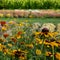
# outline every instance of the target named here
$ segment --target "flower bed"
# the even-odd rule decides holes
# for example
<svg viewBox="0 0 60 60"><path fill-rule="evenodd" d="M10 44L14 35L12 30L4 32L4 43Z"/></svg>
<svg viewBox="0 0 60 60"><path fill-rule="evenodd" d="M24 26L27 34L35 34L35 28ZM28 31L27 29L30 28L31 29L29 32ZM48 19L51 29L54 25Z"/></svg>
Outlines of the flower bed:
<svg viewBox="0 0 60 60"><path fill-rule="evenodd" d="M23 22L19 22L11 21L8 22L4 21L0 21L0 59L4 60L8 59L6 60L10 59L8 60L48 60L46 59L52 60L50 59L54 60L58 60L56 59L60 60L60 36L59 31L60 31L58 27L60 26L60 24L57 25L57 26L52 23L46 23L42 24L38 23L31 23L27 21Z"/></svg>
<svg viewBox="0 0 60 60"><path fill-rule="evenodd" d="M27 17L31 18L38 17L60 17L60 10L0 10L0 17Z"/></svg>

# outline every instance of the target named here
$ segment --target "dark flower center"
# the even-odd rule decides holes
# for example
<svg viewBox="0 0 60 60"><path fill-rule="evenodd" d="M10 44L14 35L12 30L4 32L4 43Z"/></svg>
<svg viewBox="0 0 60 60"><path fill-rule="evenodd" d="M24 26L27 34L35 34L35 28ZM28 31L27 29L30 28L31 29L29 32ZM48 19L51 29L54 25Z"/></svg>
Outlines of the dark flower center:
<svg viewBox="0 0 60 60"><path fill-rule="evenodd" d="M16 51L15 53L15 57L20 57L22 52L20 51Z"/></svg>
<svg viewBox="0 0 60 60"><path fill-rule="evenodd" d="M55 40L53 37L51 40L50 38L50 42L54 42Z"/></svg>
<svg viewBox="0 0 60 60"><path fill-rule="evenodd" d="M46 34L50 31L46 28L43 28L42 31L42 32Z"/></svg>
<svg viewBox="0 0 60 60"><path fill-rule="evenodd" d="M22 55L24 58L24 53L20 51L16 51L15 53L15 57L20 57Z"/></svg>

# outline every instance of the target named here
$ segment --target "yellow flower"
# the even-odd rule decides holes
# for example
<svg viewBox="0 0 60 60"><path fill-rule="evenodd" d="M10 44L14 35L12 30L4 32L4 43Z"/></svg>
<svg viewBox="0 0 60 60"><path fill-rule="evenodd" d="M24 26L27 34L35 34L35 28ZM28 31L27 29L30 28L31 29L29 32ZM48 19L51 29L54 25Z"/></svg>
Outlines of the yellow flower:
<svg viewBox="0 0 60 60"><path fill-rule="evenodd" d="M19 39L21 38L21 35L16 35L16 38Z"/></svg>
<svg viewBox="0 0 60 60"><path fill-rule="evenodd" d="M36 43L41 44L42 44L42 40L38 38L36 38Z"/></svg>
<svg viewBox="0 0 60 60"><path fill-rule="evenodd" d="M2 38L0 38L0 42L6 42L6 40Z"/></svg>
<svg viewBox="0 0 60 60"><path fill-rule="evenodd" d="M46 56L51 56L53 54L51 52L47 51L46 52Z"/></svg>
<svg viewBox="0 0 60 60"><path fill-rule="evenodd" d="M8 53L8 49L3 49L4 54L6 55Z"/></svg>
<svg viewBox="0 0 60 60"><path fill-rule="evenodd" d="M21 49L18 49L18 51L21 51Z"/></svg>
<svg viewBox="0 0 60 60"><path fill-rule="evenodd" d="M8 44L9 47L12 47L12 44Z"/></svg>
<svg viewBox="0 0 60 60"><path fill-rule="evenodd" d="M45 34L44 34L45 37L49 37L48 33L47 35Z"/></svg>
<svg viewBox="0 0 60 60"><path fill-rule="evenodd" d="M58 33L59 32L51 32L47 34L51 37L52 37L56 36Z"/></svg>
<svg viewBox="0 0 60 60"><path fill-rule="evenodd" d="M3 25L8 28L9 28L8 24Z"/></svg>
<svg viewBox="0 0 60 60"><path fill-rule="evenodd" d="M16 24L15 21L10 21L7 23L12 24Z"/></svg>
<svg viewBox="0 0 60 60"><path fill-rule="evenodd" d="M6 14L6 17L10 17L11 15L10 14Z"/></svg>
<svg viewBox="0 0 60 60"><path fill-rule="evenodd" d="M53 48L54 46L58 47L58 43L54 42L51 42L50 44Z"/></svg>
<svg viewBox="0 0 60 60"><path fill-rule="evenodd" d="M58 41L55 43L59 44L57 45L60 46L60 40L56 40Z"/></svg>
<svg viewBox="0 0 60 60"><path fill-rule="evenodd" d="M5 47L5 46L0 43L0 51L4 50L2 49L7 47Z"/></svg>
<svg viewBox="0 0 60 60"><path fill-rule="evenodd" d="M23 24L21 23L18 25L23 26Z"/></svg>
<svg viewBox="0 0 60 60"><path fill-rule="evenodd" d="M33 34L38 35L42 32L36 32Z"/></svg>
<svg viewBox="0 0 60 60"><path fill-rule="evenodd" d="M3 14L0 13L0 17L3 17Z"/></svg>
<svg viewBox="0 0 60 60"><path fill-rule="evenodd" d="M0 51L2 51L2 44L0 42Z"/></svg>
<svg viewBox="0 0 60 60"><path fill-rule="evenodd" d="M55 57L59 60L60 60L60 53L57 52L55 55Z"/></svg>
<svg viewBox="0 0 60 60"><path fill-rule="evenodd" d="M11 53L12 56L14 56L16 51L18 50L13 50Z"/></svg>
<svg viewBox="0 0 60 60"><path fill-rule="evenodd" d="M18 50L14 50L12 51L13 53L17 51Z"/></svg>
<svg viewBox="0 0 60 60"><path fill-rule="evenodd" d="M51 46L47 45L48 48Z"/></svg>
<svg viewBox="0 0 60 60"><path fill-rule="evenodd" d="M26 44L26 47L33 48L34 47L33 44Z"/></svg>
<svg viewBox="0 0 60 60"><path fill-rule="evenodd" d="M36 50L36 55L41 55L41 50L37 49Z"/></svg>
<svg viewBox="0 0 60 60"><path fill-rule="evenodd" d="M3 31L7 30L7 28L3 26L2 29Z"/></svg>
<svg viewBox="0 0 60 60"><path fill-rule="evenodd" d="M22 56L18 57L22 60L25 60L25 57Z"/></svg>
<svg viewBox="0 0 60 60"><path fill-rule="evenodd" d="M45 41L44 42L45 45L50 45L50 43Z"/></svg>
<svg viewBox="0 0 60 60"><path fill-rule="evenodd" d="M54 32L54 35L57 35L58 33L59 32Z"/></svg>
<svg viewBox="0 0 60 60"><path fill-rule="evenodd" d="M52 37L55 35L52 33L48 33L49 36Z"/></svg>

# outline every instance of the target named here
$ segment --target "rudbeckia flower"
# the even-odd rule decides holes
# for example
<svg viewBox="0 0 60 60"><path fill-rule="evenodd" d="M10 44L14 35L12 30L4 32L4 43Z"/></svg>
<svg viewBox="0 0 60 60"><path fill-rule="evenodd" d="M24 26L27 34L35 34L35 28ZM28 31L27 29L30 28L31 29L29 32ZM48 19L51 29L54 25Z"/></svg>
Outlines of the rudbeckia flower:
<svg viewBox="0 0 60 60"><path fill-rule="evenodd" d="M37 49L36 50L36 55L41 55L41 50Z"/></svg>

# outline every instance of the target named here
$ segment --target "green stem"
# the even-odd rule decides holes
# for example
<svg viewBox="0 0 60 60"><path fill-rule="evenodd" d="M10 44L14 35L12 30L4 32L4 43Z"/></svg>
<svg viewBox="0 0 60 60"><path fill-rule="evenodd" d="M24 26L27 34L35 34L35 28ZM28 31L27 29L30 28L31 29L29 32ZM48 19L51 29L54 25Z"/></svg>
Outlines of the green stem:
<svg viewBox="0 0 60 60"><path fill-rule="evenodd" d="M37 55L37 59L35 60L41 60L39 55L38 57Z"/></svg>
<svg viewBox="0 0 60 60"><path fill-rule="evenodd" d="M44 43L44 39L42 42L41 51L43 50Z"/></svg>
<svg viewBox="0 0 60 60"><path fill-rule="evenodd" d="M44 60L46 60L46 54L45 56L46 48L44 46L44 39L43 39L41 48L42 54L43 52L43 46L44 48Z"/></svg>
<svg viewBox="0 0 60 60"><path fill-rule="evenodd" d="M52 60L54 60L54 46L52 46L53 57Z"/></svg>
<svg viewBox="0 0 60 60"><path fill-rule="evenodd" d="M45 51L46 53L46 48L43 49L45 49L44 54L44 60L46 60L46 56Z"/></svg>
<svg viewBox="0 0 60 60"><path fill-rule="evenodd" d="M44 42L44 38L42 41L41 51L43 55L44 53L44 60L46 60L45 51L45 49L43 54L43 52Z"/></svg>

